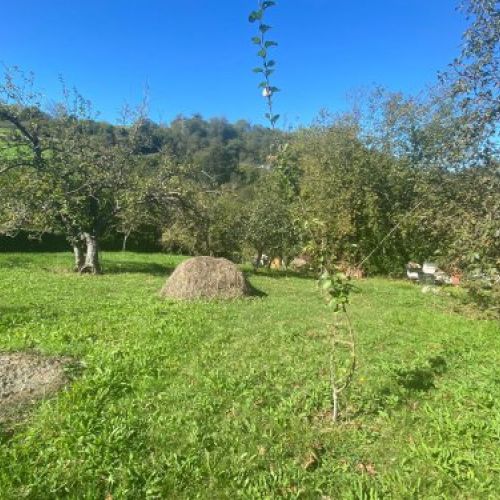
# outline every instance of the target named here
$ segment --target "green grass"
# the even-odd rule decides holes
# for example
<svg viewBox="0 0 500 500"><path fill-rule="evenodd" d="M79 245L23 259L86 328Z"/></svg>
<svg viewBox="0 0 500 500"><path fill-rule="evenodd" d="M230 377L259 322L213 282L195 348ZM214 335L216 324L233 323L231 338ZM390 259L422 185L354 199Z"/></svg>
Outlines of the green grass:
<svg viewBox="0 0 500 500"><path fill-rule="evenodd" d="M71 355L81 360L85 367L67 390L39 405L11 436L4 432L0 446L0 498L124 498L449 498L495 498L499 491L499 367L500 330L497 322L472 320L455 312L450 298L423 294L410 283L377 279L362 281L350 309L360 340L360 366L349 397L349 420L335 427L323 415L329 407L328 350L323 333L330 320L330 310L323 305L312 280L293 277L254 275L250 282L268 296L226 303L176 303L160 301L157 293L167 274L181 259L168 255L104 254L105 276L97 277L72 275L70 254L0 254L0 350L35 350L43 353Z"/></svg>

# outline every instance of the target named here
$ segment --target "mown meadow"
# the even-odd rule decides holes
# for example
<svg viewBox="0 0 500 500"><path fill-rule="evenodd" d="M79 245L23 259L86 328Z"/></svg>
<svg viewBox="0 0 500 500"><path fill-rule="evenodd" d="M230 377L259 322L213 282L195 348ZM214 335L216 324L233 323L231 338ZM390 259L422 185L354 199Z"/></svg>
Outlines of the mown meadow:
<svg viewBox="0 0 500 500"><path fill-rule="evenodd" d="M74 357L81 366L70 371L72 383L56 396L40 403L21 422L0 427L0 498L412 498L494 498L500 492L499 324L467 315L456 300L446 295L423 294L418 286L402 281L373 278L359 282L350 310L359 339L359 367L347 398L347 409L340 424L333 425L327 415L330 406L328 329L332 313L321 300L314 280L281 273L249 273L250 282L266 295L231 302L179 303L162 301L157 294L168 274L183 258L159 254L105 253L103 277L73 275L71 254L16 254L0 254L0 351L33 351Z"/></svg>

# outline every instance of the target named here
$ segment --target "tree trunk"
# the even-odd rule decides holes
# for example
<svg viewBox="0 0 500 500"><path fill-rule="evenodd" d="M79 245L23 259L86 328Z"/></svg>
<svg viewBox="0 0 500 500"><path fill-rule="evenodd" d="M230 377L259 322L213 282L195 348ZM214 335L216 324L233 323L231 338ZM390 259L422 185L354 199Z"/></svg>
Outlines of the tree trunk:
<svg viewBox="0 0 500 500"><path fill-rule="evenodd" d="M127 242L129 235L130 237L131 231L128 231L124 234L122 246L122 251L126 251Z"/></svg>
<svg viewBox="0 0 500 500"><path fill-rule="evenodd" d="M101 268L99 260L98 246L98 242L97 237L93 234L88 233L84 233L84 235L86 246L86 252L85 261L83 266L80 271L82 273L101 274Z"/></svg>
<svg viewBox="0 0 500 500"><path fill-rule="evenodd" d="M261 266L261 263L263 252L262 250L258 250L257 258L256 259L254 263L254 268L257 269Z"/></svg>
<svg viewBox="0 0 500 500"><path fill-rule="evenodd" d="M85 257L84 252L83 245L81 241L75 241L73 244L73 250L75 262L74 272L80 272L84 265L85 261Z"/></svg>

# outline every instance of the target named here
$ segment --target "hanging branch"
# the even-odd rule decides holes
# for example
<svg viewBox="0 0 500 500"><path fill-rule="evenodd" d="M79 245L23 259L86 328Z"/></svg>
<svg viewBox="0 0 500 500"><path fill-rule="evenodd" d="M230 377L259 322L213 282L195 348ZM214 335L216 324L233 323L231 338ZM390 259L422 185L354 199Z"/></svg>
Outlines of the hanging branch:
<svg viewBox="0 0 500 500"><path fill-rule="evenodd" d="M253 23L258 22L258 35L251 38L251 40L259 49L256 55L262 60L262 64L252 69L256 73L262 74L263 80L259 83L258 87L262 89L262 95L266 100L268 111L265 115L270 124L273 130L280 116L274 113L273 106L273 95L281 90L271 84L270 76L274 73L274 69L276 65L275 61L268 56L271 48L278 46L277 42L267 39L266 35L272 27L264 23L264 16L267 9L275 6L276 2L272 1L265 1L259 0L259 8L251 13L249 17L249 22Z"/></svg>

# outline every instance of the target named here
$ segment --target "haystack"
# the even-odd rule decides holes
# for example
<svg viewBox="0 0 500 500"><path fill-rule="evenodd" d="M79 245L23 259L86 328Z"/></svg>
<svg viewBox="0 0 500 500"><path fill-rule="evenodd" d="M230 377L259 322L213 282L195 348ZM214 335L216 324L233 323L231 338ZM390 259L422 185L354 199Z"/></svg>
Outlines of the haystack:
<svg viewBox="0 0 500 500"><path fill-rule="evenodd" d="M188 259L178 266L169 278L161 291L161 297L187 300L204 299L230 299L242 297L250 293L250 288L243 275L236 265L227 259L204 256Z"/></svg>

